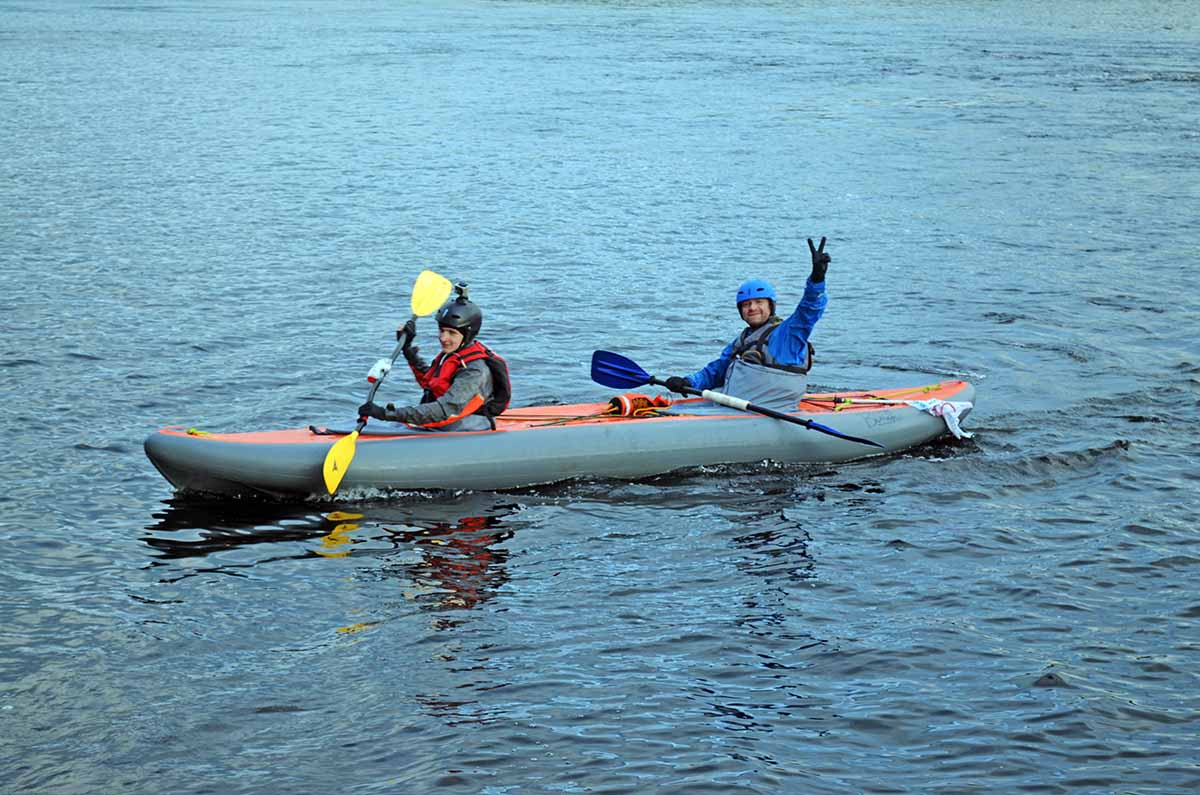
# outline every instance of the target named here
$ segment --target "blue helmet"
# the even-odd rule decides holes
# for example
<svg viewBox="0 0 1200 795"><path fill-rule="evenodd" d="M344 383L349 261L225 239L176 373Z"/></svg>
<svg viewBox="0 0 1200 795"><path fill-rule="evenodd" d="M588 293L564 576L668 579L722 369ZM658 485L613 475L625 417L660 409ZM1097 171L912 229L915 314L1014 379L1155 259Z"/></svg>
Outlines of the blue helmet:
<svg viewBox="0 0 1200 795"><path fill-rule="evenodd" d="M736 302L739 306L743 301L760 298L766 299L772 302L772 306L776 301L776 293L774 287L767 281L760 279L752 279L741 284L737 291Z"/></svg>

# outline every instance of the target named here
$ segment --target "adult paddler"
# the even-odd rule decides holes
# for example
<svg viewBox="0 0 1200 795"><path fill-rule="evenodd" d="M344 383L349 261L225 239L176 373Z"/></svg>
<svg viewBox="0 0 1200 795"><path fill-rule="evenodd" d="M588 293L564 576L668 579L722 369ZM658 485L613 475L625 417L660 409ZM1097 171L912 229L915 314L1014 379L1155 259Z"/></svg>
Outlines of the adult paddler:
<svg viewBox="0 0 1200 795"><path fill-rule="evenodd" d="M712 361L699 371L686 376L673 376L664 381L671 391L681 392L685 389L716 390L764 406L780 409L794 408L805 392L808 373L812 364L813 349L809 339L827 304L825 278L830 256L825 250L826 238L822 237L818 246L808 239L812 263L812 269L801 300L789 317L782 319L776 315L777 292L771 284L761 279L751 279L741 284L736 292L736 306L747 327Z"/></svg>

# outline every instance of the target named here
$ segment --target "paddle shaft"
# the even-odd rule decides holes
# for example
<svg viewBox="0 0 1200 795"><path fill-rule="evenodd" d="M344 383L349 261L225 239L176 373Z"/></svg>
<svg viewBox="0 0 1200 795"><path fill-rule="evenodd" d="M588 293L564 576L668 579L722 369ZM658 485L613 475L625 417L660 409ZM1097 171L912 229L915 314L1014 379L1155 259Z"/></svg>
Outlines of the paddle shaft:
<svg viewBox="0 0 1200 795"><path fill-rule="evenodd" d="M327 491L330 495L334 495L354 457L356 440L368 421L367 417L361 415L354 431L340 439L331 446L322 464L322 472ZM430 270L423 270L414 284L411 300L412 317L410 322L415 324L417 318L434 312L449 296L452 286L448 279ZM381 383L406 345L411 343L412 337L398 341L390 357L388 369L373 381L367 397L367 403L373 402Z"/></svg>
<svg viewBox="0 0 1200 795"><path fill-rule="evenodd" d="M743 399L710 390L689 389L682 390L684 393L699 396L711 402L734 409L762 414L770 417L802 426L810 430L835 434L839 437L876 447L883 448L878 443L865 439L848 435L814 422L751 403ZM650 376L648 382L653 385L666 386L665 381Z"/></svg>
<svg viewBox="0 0 1200 795"><path fill-rule="evenodd" d="M683 389L684 393L698 396L717 404L743 411L748 411L762 414L785 421L791 422L809 427L810 421L796 417L768 408L753 404L746 400L710 390L689 389ZM666 386L666 382L652 376L648 382L653 385Z"/></svg>
<svg viewBox="0 0 1200 795"><path fill-rule="evenodd" d="M669 387L666 381L656 378L645 371L631 359L609 351L598 350L593 352L591 374L593 380L606 386L621 389L634 388L648 384ZM753 412L798 425L817 432L882 449L887 448L871 440L849 435L811 420L807 420L750 403L745 400L714 391L685 388L682 393L697 395L712 402L739 410Z"/></svg>
<svg viewBox="0 0 1200 795"><path fill-rule="evenodd" d="M375 396L387 373L385 372L371 384L368 394L366 402L373 402ZM411 340L403 340L398 342L390 357L391 365L394 365L396 360L402 352L406 344L411 343ZM360 417L354 433L360 432L364 428L367 423L367 417ZM418 316L414 314L411 318L415 321ZM389 365L389 373L391 368Z"/></svg>

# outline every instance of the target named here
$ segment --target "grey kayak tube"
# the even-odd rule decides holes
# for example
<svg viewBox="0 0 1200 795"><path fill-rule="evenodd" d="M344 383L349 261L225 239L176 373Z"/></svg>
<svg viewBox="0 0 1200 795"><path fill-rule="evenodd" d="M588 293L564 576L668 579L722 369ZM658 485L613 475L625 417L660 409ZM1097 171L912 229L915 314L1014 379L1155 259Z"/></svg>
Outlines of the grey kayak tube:
<svg viewBox="0 0 1200 795"><path fill-rule="evenodd" d="M678 400L661 416L617 417L602 415L607 403L513 409L498 419L496 431L453 433L398 433L375 423L358 440L356 454L338 492L441 489L503 490L578 478L636 479L688 467L765 461L832 463L895 453L930 441L949 432L943 418L904 403L835 403L839 396L807 396L794 416L818 421L847 435L869 438L883 447L878 449L757 414L717 410L702 400ZM176 489L219 494L264 494L279 497L325 497L321 464L338 435L324 435L303 429L241 433L200 433L166 427L145 439L145 453L160 472ZM914 399L953 401L956 405L973 404L975 389L967 382L953 381L923 388ZM863 400L891 399L890 392L845 394L864 395ZM970 411L969 405L957 415L960 422Z"/></svg>

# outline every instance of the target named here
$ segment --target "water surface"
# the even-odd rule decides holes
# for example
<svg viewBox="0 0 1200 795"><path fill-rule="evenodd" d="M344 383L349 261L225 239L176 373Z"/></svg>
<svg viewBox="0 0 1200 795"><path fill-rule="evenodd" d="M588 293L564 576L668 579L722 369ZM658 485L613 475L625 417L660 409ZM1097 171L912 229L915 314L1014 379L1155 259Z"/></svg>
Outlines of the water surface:
<svg viewBox="0 0 1200 795"><path fill-rule="evenodd" d="M989 3L183 3L0 2L0 397L8 444L0 516L5 594L0 652L3 780L21 792L1059 792L1190 792L1198 785L1196 527L1198 277L1200 16L1188 2L1072 2L1044 5ZM738 331L732 292L749 275L773 280L788 301L800 296L809 237L829 236L831 304L815 335L817 387L888 388L965 377L979 388L974 441L942 442L901 457L825 467L714 467L634 482L578 482L509 493L397 493L325 503L216 502L173 493L141 453L141 439L166 423L224 430L290 426L354 412L371 362L387 353L421 267L468 281L487 314L483 338L510 361L518 406L606 397L587 375L593 349L618 350L664 376L698 368ZM386 399L411 398L411 386L396 378Z"/></svg>

